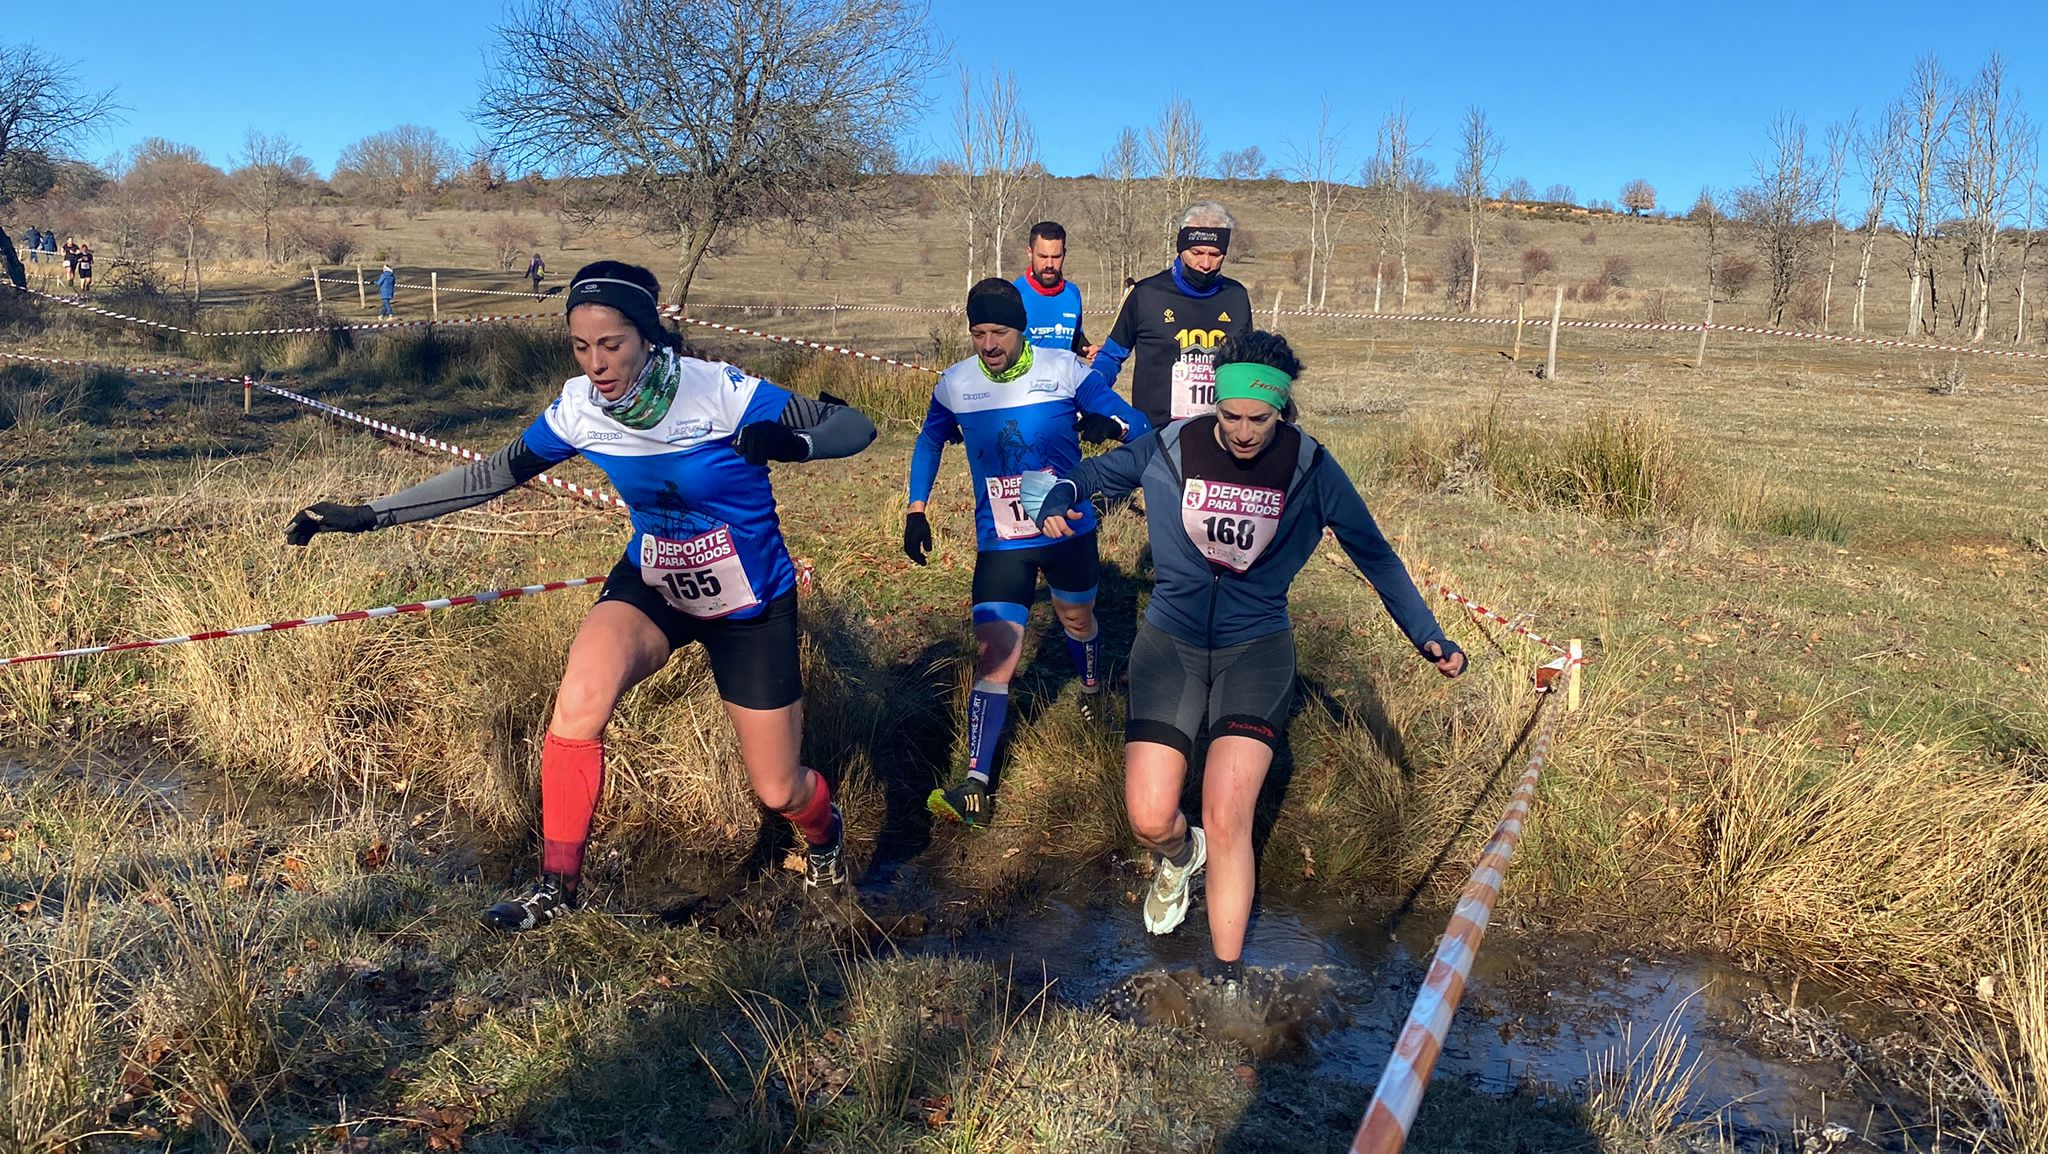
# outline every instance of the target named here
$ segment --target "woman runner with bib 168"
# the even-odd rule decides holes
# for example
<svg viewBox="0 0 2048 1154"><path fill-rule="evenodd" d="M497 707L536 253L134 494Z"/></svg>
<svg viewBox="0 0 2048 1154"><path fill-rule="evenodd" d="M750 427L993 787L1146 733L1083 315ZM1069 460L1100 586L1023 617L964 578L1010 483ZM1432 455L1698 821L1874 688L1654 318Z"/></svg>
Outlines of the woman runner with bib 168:
<svg viewBox="0 0 2048 1154"><path fill-rule="evenodd" d="M317 532L359 532L427 519L488 501L579 452L605 473L631 510L632 538L572 643L541 754L542 880L530 893L490 907L484 920L504 930L523 930L547 923L576 901L584 850L603 779L603 731L619 699L692 641L703 645L756 796L794 825L809 847L807 884L843 883L841 816L824 777L799 762L802 722L795 570L781 536L767 462L839 459L862 451L877 435L870 419L850 407L802 397L726 364L681 355L681 339L659 323L657 279L647 269L603 260L579 270L566 293L569 337L583 375L569 380L544 414L497 454L365 505L319 503L297 514L286 532L289 543L305 546Z"/></svg>
<svg viewBox="0 0 2048 1154"><path fill-rule="evenodd" d="M1318 546L1326 526L1372 585L1406 638L1447 678L1463 673L1466 655L1443 632L1349 478L1330 453L1293 423L1292 388L1302 366L1283 338L1255 330L1224 341L1217 359L1215 411L1176 422L1079 466L1049 487L1035 513L1047 538L1063 537L1085 496L1146 490L1148 531L1158 579L1130 656L1125 805L1135 834L1158 859L1142 912L1147 930L1163 935L1177 927L1186 915L1191 877L1208 864L1208 914L1217 978L1227 983L1242 980L1242 949L1257 881L1251 831L1255 806L1292 708L1296 658L1286 598L1292 581ZM1201 827L1192 827L1178 806L1190 756L1206 735Z"/></svg>

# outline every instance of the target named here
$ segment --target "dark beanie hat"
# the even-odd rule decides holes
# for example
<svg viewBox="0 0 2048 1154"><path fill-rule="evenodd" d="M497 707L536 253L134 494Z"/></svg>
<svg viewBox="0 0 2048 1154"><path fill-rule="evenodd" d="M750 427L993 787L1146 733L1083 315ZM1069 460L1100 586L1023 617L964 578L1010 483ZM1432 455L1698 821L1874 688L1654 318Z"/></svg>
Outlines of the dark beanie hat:
<svg viewBox="0 0 2048 1154"><path fill-rule="evenodd" d="M659 319L658 281L646 268L617 261L606 260L591 263L578 270L566 295L566 312L587 304L602 304L619 310L644 338L657 345L666 344L669 338Z"/></svg>
<svg viewBox="0 0 2048 1154"><path fill-rule="evenodd" d="M987 278L974 285L969 292L966 309L969 325L994 324L1022 331L1027 327L1026 313L1020 292L1012 282L998 278Z"/></svg>

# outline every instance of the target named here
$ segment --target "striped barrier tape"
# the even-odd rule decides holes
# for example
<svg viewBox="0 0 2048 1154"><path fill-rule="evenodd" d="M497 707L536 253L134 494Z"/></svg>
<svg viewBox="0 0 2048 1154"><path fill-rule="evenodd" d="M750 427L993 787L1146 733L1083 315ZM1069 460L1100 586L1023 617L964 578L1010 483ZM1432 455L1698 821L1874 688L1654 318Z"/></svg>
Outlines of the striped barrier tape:
<svg viewBox="0 0 2048 1154"><path fill-rule="evenodd" d="M1523 637L1559 655L1569 652L1566 647L1532 631L1523 621L1522 614L1512 619L1441 583L1431 582L1428 587L1445 598L1466 608L1475 615L1495 622L1503 626L1510 632Z"/></svg>
<svg viewBox="0 0 2048 1154"><path fill-rule="evenodd" d="M420 613L462 606L487 604L529 595L602 583L604 576L589 576L424 601L362 609L305 618L297 618L170 637L80 647L35 654L0 658L0 666L10 666L170 646L350 621L371 619L407 613Z"/></svg>
<svg viewBox="0 0 2048 1154"><path fill-rule="evenodd" d="M1422 984L1350 1148L1351 1154L1398 1154L1405 1143L1489 925L1506 874L1520 840L1551 743L1555 715L1538 702L1545 714L1525 769L1500 820L1474 868L1435 951Z"/></svg>
<svg viewBox="0 0 2048 1154"><path fill-rule="evenodd" d="M473 461L484 460L485 456L465 447L436 439L316 399L264 381L197 373L134 367L37 355L0 352L0 359L27 363L145 375L218 384L244 385L411 443ZM622 499L613 494L542 473L531 479L604 506L623 510L627 508Z"/></svg>
<svg viewBox="0 0 2048 1154"><path fill-rule="evenodd" d="M689 306L694 309L717 309L795 312L875 312L938 315L962 315L964 309L929 306L842 303L824 304L780 304L768 302L693 302ZM529 290L502 290L400 282L396 282L396 287L422 291L523 297L531 299L553 295L548 291L536 293ZM319 277L321 283L349 287L356 287L358 282L351 278ZM313 278L309 276L301 279L310 283ZM559 294L562 285L551 291Z"/></svg>
<svg viewBox="0 0 2048 1154"><path fill-rule="evenodd" d="M530 290L501 290L404 282L395 282L395 288L432 292L521 297L529 299L538 299L550 294L546 292L536 293ZM348 287L374 287L374 281L365 281L360 284L353 278L319 277L320 283ZM309 276L301 279L311 283L313 278ZM557 285L556 293L561 290Z"/></svg>
<svg viewBox="0 0 2048 1154"><path fill-rule="evenodd" d="M683 315L677 305L662 306L661 315L690 325L755 337L794 346L833 352L864 360L892 365L928 375L939 376L942 372L915 363L858 351L847 347L773 334L758 330L703 320Z"/></svg>
<svg viewBox="0 0 2048 1154"><path fill-rule="evenodd" d="M1898 349L1910 351L1970 354L2021 359L2048 360L2048 352L1925 343L1845 334L1807 332L1759 326L1699 323L1614 321L1559 318L1559 328L1678 333L1720 332ZM1404 322L1429 322L1489 325L1515 324L1514 317L1469 317L1438 314L1406 314L1339 312L1296 309L1282 311L1282 315L1312 319L1347 319ZM1531 316L1523 322L1530 328L1549 328L1551 319Z"/></svg>
<svg viewBox="0 0 2048 1154"><path fill-rule="evenodd" d="M11 281L0 278L0 283L28 295L109 318L163 330L191 335L203 335L197 330L169 323L123 313L93 305L82 299L63 296L28 287L13 285Z"/></svg>

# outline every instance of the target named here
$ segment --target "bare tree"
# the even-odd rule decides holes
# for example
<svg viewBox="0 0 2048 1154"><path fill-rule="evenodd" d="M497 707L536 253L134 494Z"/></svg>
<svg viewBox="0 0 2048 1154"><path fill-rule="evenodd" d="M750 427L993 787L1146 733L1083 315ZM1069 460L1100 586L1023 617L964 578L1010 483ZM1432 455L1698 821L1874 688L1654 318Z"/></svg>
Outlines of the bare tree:
<svg viewBox="0 0 2048 1154"><path fill-rule="evenodd" d="M992 69L987 90L977 109L974 121L982 142L980 152L985 165L983 184L987 194L989 245L994 261L994 276L1004 275L1004 254L1017 246L1013 233L1023 187L1036 164L1036 138L1030 122L1019 101L1014 72L997 72Z"/></svg>
<svg viewBox="0 0 2048 1154"><path fill-rule="evenodd" d="M1922 279L1931 276L1931 249L1943 210L1936 178L1953 112L1949 83L1932 55L1918 58L1903 101L1906 132L1903 147L1906 179L1899 186L1901 229L1908 241L1909 306L1906 333L1910 336L1924 331Z"/></svg>
<svg viewBox="0 0 2048 1154"><path fill-rule="evenodd" d="M264 258L267 263L275 258L275 220L278 212L312 181L313 173L310 163L284 135L268 135L251 128L246 132L243 149L235 161L236 167L231 176L231 186L243 209L257 218L261 225Z"/></svg>
<svg viewBox="0 0 2048 1154"><path fill-rule="evenodd" d="M2022 230L2018 250L2018 271L2016 280L2017 312L2013 341L2015 345L2025 343L2027 323L2027 283L2032 253L2037 244L2037 222L2039 186L2038 177L2039 148L2037 132L2025 142L2025 153L2019 164L2024 190L2020 199L2024 205Z"/></svg>
<svg viewBox="0 0 2048 1154"><path fill-rule="evenodd" d="M60 169L58 161L74 152L81 138L114 114L111 93L80 90L70 67L27 45L0 45L0 209L18 198L40 196L56 184ZM5 229L0 227L0 264L10 282L19 287L26 287L26 272Z"/></svg>
<svg viewBox="0 0 2048 1154"><path fill-rule="evenodd" d="M1627 181L1620 190L1621 203L1633 215L1638 216L1655 210L1657 202L1655 189L1647 180L1638 178Z"/></svg>
<svg viewBox="0 0 2048 1154"><path fill-rule="evenodd" d="M1969 322L1972 342L1982 341L1988 329L1992 286L2002 255L2000 235L2010 216L2013 188L2018 178L2015 161L2027 154L2032 132L2018 106L2017 96L2007 90L2003 58L1994 51L1970 88L1958 98L1951 129L1953 145L1944 168L1944 179L1959 217L1962 242L1962 290L1956 294L1956 323Z"/></svg>
<svg viewBox="0 0 2048 1154"><path fill-rule="evenodd" d="M1864 186L1869 192L1859 232L1861 236L1855 300L1852 312L1852 323L1858 332L1865 330L1865 305L1873 253L1888 201L1894 194L1910 120L1903 104L1895 103L1886 108L1878 123L1857 136L1856 152Z"/></svg>
<svg viewBox="0 0 2048 1154"><path fill-rule="evenodd" d="M1689 220L1700 226L1705 238L1706 295L1710 303L1716 292L1722 227L1726 220L1725 213L1711 188L1703 187L1688 215Z"/></svg>
<svg viewBox="0 0 2048 1154"><path fill-rule="evenodd" d="M1366 165L1362 178L1376 209L1377 254L1374 271L1374 313L1382 310L1384 267L1390 247L1396 253L1399 269L1399 304L1406 308L1410 281L1409 260L1417 193L1423 181L1424 167L1410 129L1406 105L1398 102L1382 121L1376 132L1375 152Z"/></svg>
<svg viewBox="0 0 2048 1154"><path fill-rule="evenodd" d="M958 71L959 95L952 116L955 152L944 161L944 169L964 215L966 250L965 288L971 288L979 277L978 246L983 233L987 194L982 178L985 160L981 153L982 139L975 105L972 76L964 66Z"/></svg>
<svg viewBox="0 0 2048 1154"><path fill-rule="evenodd" d="M1142 202L1144 154L1136 130L1126 127L1121 132L1112 148L1104 154L1098 173L1105 186L1100 217L1107 250L1114 253L1117 285L1137 276L1144 243L1142 237L1144 215Z"/></svg>
<svg viewBox="0 0 2048 1154"><path fill-rule="evenodd" d="M1245 148L1222 152L1217 159L1216 172L1219 178L1225 181L1258 179L1265 172L1265 158L1260 146L1250 145Z"/></svg>
<svg viewBox="0 0 2048 1154"><path fill-rule="evenodd" d="M918 109L917 84L935 57L919 5L897 0L530 0L499 27L496 59L480 95L476 116L505 160L552 175L586 178L594 196L581 207L589 215L624 215L681 246L672 298L682 303L707 252L726 229L758 220L840 219L855 209L874 172L892 161L894 132Z"/></svg>
<svg viewBox="0 0 2048 1154"><path fill-rule="evenodd" d="M1145 131L1147 159L1154 174L1164 183L1170 202L1166 215L1170 218L1195 201L1197 184L1205 165L1206 144L1203 129L1189 100L1176 94L1169 101L1155 125ZM1169 260L1173 243L1171 230L1165 230Z"/></svg>
<svg viewBox="0 0 2048 1154"><path fill-rule="evenodd" d="M425 202L454 170L459 160L455 149L436 130L413 125L404 125L362 138L343 149L336 162L334 182L354 195L373 199L379 203L402 207L409 219L418 216Z"/></svg>
<svg viewBox="0 0 2048 1154"><path fill-rule="evenodd" d="M1838 247L1841 239L1840 214L1841 187L1852 145L1857 135L1856 114L1852 113L1847 120L1830 123L1824 133L1824 161L1819 177L1821 206L1825 230L1826 260L1820 311L1820 328L1822 332L1830 331L1832 289L1835 276Z"/></svg>
<svg viewBox="0 0 2048 1154"><path fill-rule="evenodd" d="M1503 184L1499 192L1500 199L1519 204L1534 201L1534 190L1530 181L1524 177L1516 177Z"/></svg>
<svg viewBox="0 0 2048 1154"><path fill-rule="evenodd" d="M199 301L201 289L199 239L207 220L226 194L223 174L204 161L198 149L151 136L137 146L123 182L182 231L185 243L184 266L181 283L190 282L193 301Z"/></svg>
<svg viewBox="0 0 2048 1154"><path fill-rule="evenodd" d="M1464 308L1469 312L1477 309L1477 295L1480 273L1480 246L1483 234L1485 205L1492 175L1505 149L1482 111L1475 105L1466 109L1454 179L1457 192L1464 209L1466 224L1465 242L1469 249L1469 274Z"/></svg>
<svg viewBox="0 0 2048 1154"><path fill-rule="evenodd" d="M1813 241L1813 227L1822 205L1822 181L1807 148L1805 124L1795 113L1781 113L1769 131L1770 153L1755 162L1757 183L1736 193L1737 210L1772 280L1768 316L1769 324L1781 324L1794 284Z"/></svg>
<svg viewBox="0 0 2048 1154"><path fill-rule="evenodd" d="M1546 203L1559 204L1574 204L1576 199L1575 192L1571 185L1560 183L1553 183L1545 188L1541 199Z"/></svg>
<svg viewBox="0 0 2048 1154"><path fill-rule="evenodd" d="M1304 307L1324 308L1335 248L1332 223L1337 198L1343 187L1338 179L1342 132L1331 127L1331 105L1326 95L1322 102L1314 140L1309 146L1290 145L1294 158L1292 173L1308 190L1308 263Z"/></svg>

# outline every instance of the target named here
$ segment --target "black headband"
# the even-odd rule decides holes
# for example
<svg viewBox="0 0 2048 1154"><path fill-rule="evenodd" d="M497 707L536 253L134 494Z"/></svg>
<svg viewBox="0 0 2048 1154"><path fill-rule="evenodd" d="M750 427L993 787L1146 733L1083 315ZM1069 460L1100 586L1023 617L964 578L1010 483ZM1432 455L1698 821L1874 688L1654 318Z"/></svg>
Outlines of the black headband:
<svg viewBox="0 0 2048 1154"><path fill-rule="evenodd" d="M997 278L990 278L975 285L968 296L966 310L970 328L982 324L995 324L1022 331L1026 329L1028 324L1022 296L1014 284Z"/></svg>
<svg viewBox="0 0 2048 1154"><path fill-rule="evenodd" d="M594 277L573 283L567 295L567 312L581 305L602 304L618 310L646 340L658 345L666 344L667 336L658 316L658 303L653 292L634 282L616 278Z"/></svg>
<svg viewBox="0 0 2048 1154"><path fill-rule="evenodd" d="M1196 246L1211 246L1227 254L1229 245L1231 230L1227 228L1200 226L1185 226L1178 229L1176 251L1185 251Z"/></svg>

